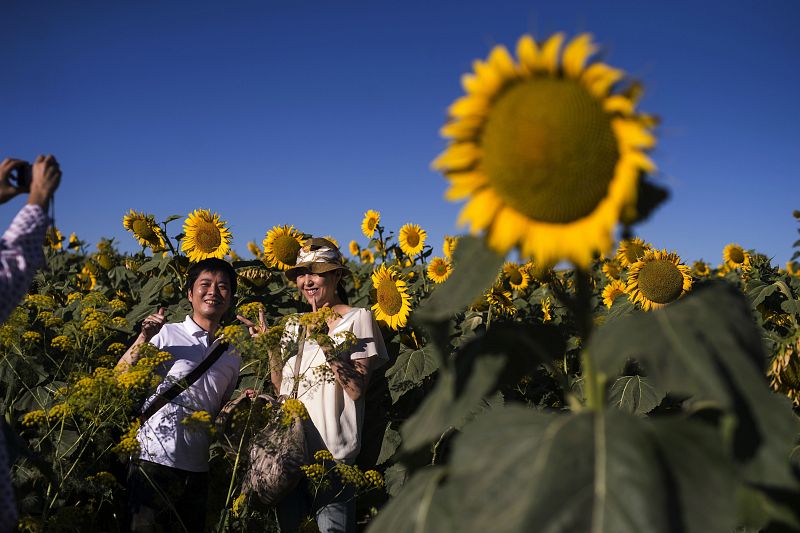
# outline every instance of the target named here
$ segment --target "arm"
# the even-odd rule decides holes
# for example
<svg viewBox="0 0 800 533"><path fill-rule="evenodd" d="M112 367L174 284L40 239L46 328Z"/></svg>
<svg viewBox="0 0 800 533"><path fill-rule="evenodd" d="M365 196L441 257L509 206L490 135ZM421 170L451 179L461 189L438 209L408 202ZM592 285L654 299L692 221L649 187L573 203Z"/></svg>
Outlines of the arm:
<svg viewBox="0 0 800 533"><path fill-rule="evenodd" d="M351 400L356 401L361 398L367 389L371 371L375 357L369 357L364 359L357 359L348 361L341 359L331 360L329 364L337 381Z"/></svg>
<svg viewBox="0 0 800 533"><path fill-rule="evenodd" d="M134 342L122 356L115 366L115 370L125 371L135 364L139 357L138 352L139 346L150 341L160 330L166 321L165 316L165 308L161 307L158 312L145 318L142 324L142 329L140 334Z"/></svg>

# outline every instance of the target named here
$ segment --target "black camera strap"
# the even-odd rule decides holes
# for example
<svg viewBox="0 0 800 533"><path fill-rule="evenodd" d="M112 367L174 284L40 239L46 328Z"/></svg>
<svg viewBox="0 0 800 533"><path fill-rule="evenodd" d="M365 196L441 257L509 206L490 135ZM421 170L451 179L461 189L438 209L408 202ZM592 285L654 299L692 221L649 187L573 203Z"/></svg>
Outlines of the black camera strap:
<svg viewBox="0 0 800 533"><path fill-rule="evenodd" d="M196 367L184 378L173 383L171 387L162 393L158 394L142 413L139 416L140 423L143 424L159 410L178 396L182 392L187 389L197 381L219 358L228 348L229 344L225 342L220 342L212 352Z"/></svg>

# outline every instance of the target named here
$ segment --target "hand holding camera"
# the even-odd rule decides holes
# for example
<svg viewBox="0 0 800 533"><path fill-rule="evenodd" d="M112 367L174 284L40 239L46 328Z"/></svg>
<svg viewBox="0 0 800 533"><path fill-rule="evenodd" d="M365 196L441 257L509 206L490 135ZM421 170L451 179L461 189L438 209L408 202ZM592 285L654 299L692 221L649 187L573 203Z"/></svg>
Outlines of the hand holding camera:
<svg viewBox="0 0 800 533"><path fill-rule="evenodd" d="M28 162L16 159L4 159L0 165L0 203L4 203L21 193L29 192L28 204L38 204L46 210L48 203L59 185L62 174L58 163L54 156L50 155L46 156L39 155L32 165Z"/></svg>

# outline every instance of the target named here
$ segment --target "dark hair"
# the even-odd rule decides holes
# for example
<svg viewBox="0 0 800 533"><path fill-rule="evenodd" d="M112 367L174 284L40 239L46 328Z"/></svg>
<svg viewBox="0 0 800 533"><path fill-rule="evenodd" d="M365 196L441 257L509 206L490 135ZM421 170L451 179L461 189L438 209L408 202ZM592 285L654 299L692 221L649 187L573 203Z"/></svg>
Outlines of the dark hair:
<svg viewBox="0 0 800 533"><path fill-rule="evenodd" d="M337 285L336 289L336 293L339 299L345 304L349 305L349 298L346 290L341 280Z"/></svg>
<svg viewBox="0 0 800 533"><path fill-rule="evenodd" d="M228 276L232 295L235 295L237 288L237 275L231 264L224 260L216 258L207 258L192 265L188 271L186 285L186 292L192 289L197 279L202 272L223 272Z"/></svg>

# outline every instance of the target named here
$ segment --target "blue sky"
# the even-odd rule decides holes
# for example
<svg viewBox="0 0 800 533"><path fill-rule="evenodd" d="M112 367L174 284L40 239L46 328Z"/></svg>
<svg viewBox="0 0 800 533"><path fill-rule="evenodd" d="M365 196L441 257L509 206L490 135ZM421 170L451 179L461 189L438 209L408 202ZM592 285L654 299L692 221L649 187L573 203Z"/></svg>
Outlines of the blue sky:
<svg viewBox="0 0 800 533"><path fill-rule="evenodd" d="M647 91L640 109L662 116L658 147L651 155L660 168L655 180L671 190L671 199L636 232L658 247L677 251L687 260L721 261L721 248L731 241L767 254L783 266L798 235L791 211L800 208L800 114L798 56L800 3L792 1L748 2L598 2L274 0L222 2L82 2L3 1L0 40L0 155L30 158L43 151L58 155L65 173L57 198L57 225L94 245L101 236L114 237L124 251L139 249L120 221L129 208L154 214L159 219L205 207L221 214L234 234L234 248L245 257L247 240L261 241L269 227L291 223L305 232L364 242L359 229L364 210L377 209L390 231L409 221L422 225L439 255L443 235L461 231L454 225L461 206L443 200L446 180L428 166L445 144L438 134L447 106L462 93L458 78L497 43L513 47L520 35L531 32L538 40L556 31L593 33L607 62L644 81ZM23 200L0 207L0 223L7 224ZM181 220L171 223L172 235L179 233Z"/></svg>

